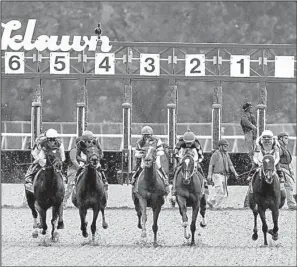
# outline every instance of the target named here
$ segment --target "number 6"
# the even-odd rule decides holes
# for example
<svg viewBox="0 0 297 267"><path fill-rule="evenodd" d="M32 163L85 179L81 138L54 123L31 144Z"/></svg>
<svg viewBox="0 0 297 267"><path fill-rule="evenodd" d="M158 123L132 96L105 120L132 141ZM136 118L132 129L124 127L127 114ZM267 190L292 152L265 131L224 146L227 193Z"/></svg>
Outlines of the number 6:
<svg viewBox="0 0 297 267"><path fill-rule="evenodd" d="M10 74L20 74L24 73L25 68L24 59L24 52L6 52L5 55L5 73Z"/></svg>

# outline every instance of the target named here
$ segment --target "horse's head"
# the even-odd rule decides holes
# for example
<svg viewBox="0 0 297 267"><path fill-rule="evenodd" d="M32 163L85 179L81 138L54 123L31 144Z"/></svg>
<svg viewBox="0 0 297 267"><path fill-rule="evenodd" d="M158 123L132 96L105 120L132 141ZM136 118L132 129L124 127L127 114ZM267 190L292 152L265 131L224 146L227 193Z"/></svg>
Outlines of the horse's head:
<svg viewBox="0 0 297 267"><path fill-rule="evenodd" d="M262 160L263 164L262 168L265 180L266 183L270 184L272 183L275 176L275 168L274 163L275 161L273 156L271 155L265 155Z"/></svg>
<svg viewBox="0 0 297 267"><path fill-rule="evenodd" d="M156 157L156 148L153 146L149 146L144 149L146 152L145 156L143 160L144 167L146 168L150 168L155 161Z"/></svg>
<svg viewBox="0 0 297 267"><path fill-rule="evenodd" d="M55 171L60 172L62 169L62 159L61 155L60 150L58 147L54 147L50 149L49 149L46 154L47 163L47 167L53 167Z"/></svg>
<svg viewBox="0 0 297 267"><path fill-rule="evenodd" d="M195 170L195 162L193 156L189 153L188 153L182 158L181 163L181 170L183 175L181 176L183 177L182 180L184 184L189 184L191 180L191 178Z"/></svg>
<svg viewBox="0 0 297 267"><path fill-rule="evenodd" d="M87 164L89 164L91 166L96 168L100 160L100 152L98 147L94 146L89 146L91 147L86 148L85 153L87 157Z"/></svg>

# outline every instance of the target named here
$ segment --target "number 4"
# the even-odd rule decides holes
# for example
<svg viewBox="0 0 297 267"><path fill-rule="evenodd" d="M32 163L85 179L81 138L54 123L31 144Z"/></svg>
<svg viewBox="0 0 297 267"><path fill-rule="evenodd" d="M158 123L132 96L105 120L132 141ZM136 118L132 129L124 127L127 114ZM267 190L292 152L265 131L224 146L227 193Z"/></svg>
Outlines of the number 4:
<svg viewBox="0 0 297 267"><path fill-rule="evenodd" d="M110 75L114 75L115 73L115 58L114 53L96 53L95 56L95 74L103 75L105 74Z"/></svg>

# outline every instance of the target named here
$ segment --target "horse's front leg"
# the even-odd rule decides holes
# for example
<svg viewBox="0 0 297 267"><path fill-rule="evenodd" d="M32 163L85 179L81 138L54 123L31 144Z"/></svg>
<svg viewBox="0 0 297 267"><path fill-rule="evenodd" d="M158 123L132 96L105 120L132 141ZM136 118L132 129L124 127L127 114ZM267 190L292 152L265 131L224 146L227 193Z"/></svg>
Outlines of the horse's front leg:
<svg viewBox="0 0 297 267"><path fill-rule="evenodd" d="M46 219L46 210L42 209L36 201L35 203L35 207L38 211L40 217L40 221L42 225L42 235L45 235L46 233L47 228Z"/></svg>
<svg viewBox="0 0 297 267"><path fill-rule="evenodd" d="M153 224L152 229L154 233L154 245L155 247L158 246L157 239L158 224L156 223L158 223L158 219L161 209L161 205L158 205L157 207L153 209Z"/></svg>
<svg viewBox="0 0 297 267"><path fill-rule="evenodd" d="M140 196L139 201L140 205L142 214L142 226L141 224L142 230L141 237L144 238L146 238L147 234L146 235L146 230L147 214L147 201L141 197Z"/></svg>
<svg viewBox="0 0 297 267"><path fill-rule="evenodd" d="M63 202L62 202L59 207L59 215L57 229L64 229L63 214Z"/></svg>
<svg viewBox="0 0 297 267"><path fill-rule="evenodd" d="M184 197L178 196L177 195L177 200L179 208L180 213L182 217L182 225L184 229L184 236L187 240L188 239L190 238L190 234L189 234L187 229L188 225L187 209L186 204L186 199Z"/></svg>
<svg viewBox="0 0 297 267"><path fill-rule="evenodd" d="M81 220L81 229L83 237L87 238L88 237L87 228L87 223L85 219L86 217L87 211L88 210L80 207L79 210L79 212Z"/></svg>
<svg viewBox="0 0 297 267"><path fill-rule="evenodd" d="M192 220L190 228L191 229L192 237L191 241L191 245L195 245L195 236L196 226L196 222L199 210L200 205L200 201L196 202L198 203L193 204L192 209Z"/></svg>
<svg viewBox="0 0 297 267"><path fill-rule="evenodd" d="M56 230L56 225L59 214L59 206L57 207L58 206L53 206L52 209L52 218L51 223L52 227L51 236L52 241L57 241L58 239L58 233L54 230Z"/></svg>
<svg viewBox="0 0 297 267"><path fill-rule="evenodd" d="M278 224L279 210L277 207L276 209L272 211L272 216L274 227L267 232L272 235L272 238L273 240L277 240L278 238L278 229L279 231Z"/></svg>
<svg viewBox="0 0 297 267"><path fill-rule="evenodd" d="M259 213L262 223L262 229L264 236L264 245L268 245L267 240L267 235L268 227L266 222L265 209L260 206L258 208Z"/></svg>
<svg viewBox="0 0 297 267"><path fill-rule="evenodd" d="M200 226L203 227L207 226L206 225L205 215L206 211L206 198L205 193L201 199L200 204L200 214L202 217L202 221L200 222Z"/></svg>
<svg viewBox="0 0 297 267"><path fill-rule="evenodd" d="M252 238L253 240L257 240L258 239L258 235L257 231L258 233L257 224L257 220L258 212L256 208L255 207L253 211L254 219L254 225Z"/></svg>
<svg viewBox="0 0 297 267"><path fill-rule="evenodd" d="M106 222L105 215L105 207L103 207L101 208L102 218L102 225L103 229L107 229L108 227L108 223Z"/></svg>
<svg viewBox="0 0 297 267"><path fill-rule="evenodd" d="M91 225L92 239L92 243L96 242L95 241L96 227L96 223L99 212L99 207L95 207L94 209L93 207L93 220Z"/></svg>

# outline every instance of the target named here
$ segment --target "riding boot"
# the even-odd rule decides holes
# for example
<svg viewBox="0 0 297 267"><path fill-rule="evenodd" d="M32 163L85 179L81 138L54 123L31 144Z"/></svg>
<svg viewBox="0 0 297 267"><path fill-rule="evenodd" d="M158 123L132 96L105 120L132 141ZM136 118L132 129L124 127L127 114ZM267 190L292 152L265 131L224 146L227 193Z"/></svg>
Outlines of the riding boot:
<svg viewBox="0 0 297 267"><path fill-rule="evenodd" d="M137 180L138 176L141 172L143 170L139 165L139 167L135 172L132 177L131 180L130 184L133 186L135 186L135 184Z"/></svg>
<svg viewBox="0 0 297 267"><path fill-rule="evenodd" d="M105 174L104 171L100 171L100 172L102 176L102 180L104 184L104 187L107 192L108 188L108 182Z"/></svg>
<svg viewBox="0 0 297 267"><path fill-rule="evenodd" d="M160 167L159 170L161 173L162 174L165 186L166 193L169 194L170 192L169 181L168 177L163 168L164 167Z"/></svg>
<svg viewBox="0 0 297 267"><path fill-rule="evenodd" d="M73 181L73 183L75 186L78 180L78 178L80 174L84 168L85 167L80 167L77 171L75 178Z"/></svg>
<svg viewBox="0 0 297 267"><path fill-rule="evenodd" d="M25 177L25 186L26 190L31 191L29 192L33 192L33 179L35 175L39 169L38 166L40 165L33 163L28 169L26 174Z"/></svg>

